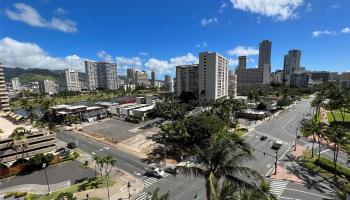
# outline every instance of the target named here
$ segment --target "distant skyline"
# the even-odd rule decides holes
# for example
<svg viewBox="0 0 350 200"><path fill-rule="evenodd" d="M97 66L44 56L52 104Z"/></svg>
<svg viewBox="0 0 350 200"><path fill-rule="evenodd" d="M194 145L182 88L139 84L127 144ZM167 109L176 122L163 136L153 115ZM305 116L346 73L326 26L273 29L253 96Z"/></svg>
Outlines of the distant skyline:
<svg viewBox="0 0 350 200"><path fill-rule="evenodd" d="M126 68L132 67L149 72L155 70L158 79L163 79L165 74L174 75L176 65L198 63L198 53L204 51L216 51L231 60L230 70L237 66L237 56L242 55L247 55L247 67L256 67L258 63L258 54L259 42L267 39L272 41L272 70L283 69L283 59L290 49L298 49L302 51L301 65L308 70L350 71L350 1L346 0L229 0L217 1L201 0L155 1L135 0L122 1L102 0L76 1L62 0L58 1L52 0L17 1L3 0L0 4L0 61L6 67L60 69L71 68L84 72L84 60L105 61L117 62L119 74L126 74Z"/></svg>

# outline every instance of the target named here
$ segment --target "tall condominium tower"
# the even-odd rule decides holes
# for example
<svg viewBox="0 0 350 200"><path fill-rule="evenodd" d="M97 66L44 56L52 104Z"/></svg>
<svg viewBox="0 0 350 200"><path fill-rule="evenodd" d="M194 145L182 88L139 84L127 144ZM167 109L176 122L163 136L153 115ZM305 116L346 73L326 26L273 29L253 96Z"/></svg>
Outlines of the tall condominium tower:
<svg viewBox="0 0 350 200"><path fill-rule="evenodd" d="M237 68L240 69L246 69L246 67L247 57L245 56L239 56L238 59L238 64Z"/></svg>
<svg viewBox="0 0 350 200"><path fill-rule="evenodd" d="M151 83L154 88L156 80L154 79L156 79L155 76L156 76L154 71L152 71L151 74Z"/></svg>
<svg viewBox="0 0 350 200"><path fill-rule="evenodd" d="M136 86L136 69L134 68L128 68L127 71L127 75L126 84L135 84Z"/></svg>
<svg viewBox="0 0 350 200"><path fill-rule="evenodd" d="M290 80L289 79L290 75L295 72L297 72L300 70L301 52L300 50L294 49L292 50L290 50L286 56L285 54L284 61L284 78L283 76L284 81Z"/></svg>
<svg viewBox="0 0 350 200"><path fill-rule="evenodd" d="M266 64L267 65L271 65L271 60L270 62L271 56L271 50L272 42L268 40L263 40L259 45L259 60L258 67L260 68L264 68Z"/></svg>
<svg viewBox="0 0 350 200"><path fill-rule="evenodd" d="M81 87L78 75L78 74L79 73L72 69L65 69L63 74L61 78L60 85L60 90L63 91L81 91Z"/></svg>
<svg viewBox="0 0 350 200"><path fill-rule="evenodd" d="M167 92L174 92L174 82L171 76L169 75L165 75L165 79L164 83L165 89Z"/></svg>
<svg viewBox="0 0 350 200"><path fill-rule="evenodd" d="M9 101L8 92L7 94L5 79L4 80L4 75L2 65L0 62L0 111L8 111L10 110Z"/></svg>
<svg viewBox="0 0 350 200"><path fill-rule="evenodd" d="M85 61L86 80L87 80L89 90L104 89L108 89L113 90L118 88L117 79L117 65L116 63L106 62L101 62Z"/></svg>
<svg viewBox="0 0 350 200"><path fill-rule="evenodd" d="M198 90L198 64L194 64L192 65L188 65L176 66L176 91L175 91L178 96L182 94L184 92L190 92L196 94L194 95L198 95L199 91Z"/></svg>
<svg viewBox="0 0 350 200"><path fill-rule="evenodd" d="M228 70L229 60L219 54L215 52L201 52L199 55L198 79L199 93L199 97L204 100L211 101L226 97L228 96Z"/></svg>

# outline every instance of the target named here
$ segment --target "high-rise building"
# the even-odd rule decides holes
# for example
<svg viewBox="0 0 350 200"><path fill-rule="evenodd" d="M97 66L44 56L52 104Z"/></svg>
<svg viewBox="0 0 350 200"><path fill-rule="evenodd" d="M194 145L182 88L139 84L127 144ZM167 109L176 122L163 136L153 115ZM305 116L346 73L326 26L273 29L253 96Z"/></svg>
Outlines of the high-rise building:
<svg viewBox="0 0 350 200"><path fill-rule="evenodd" d="M148 74L145 72L136 71L136 86L139 87L146 87L146 89L149 85Z"/></svg>
<svg viewBox="0 0 350 200"><path fill-rule="evenodd" d="M188 65L176 66L176 93L178 96L182 94L184 92L190 92L196 95L198 95L199 92L198 87L198 64L194 64L192 65Z"/></svg>
<svg viewBox="0 0 350 200"><path fill-rule="evenodd" d="M291 74L292 74L295 72L300 72L300 71L301 51L296 49L292 49L294 50L290 50L286 56L285 54L284 61L284 78L283 76L284 81L288 81Z"/></svg>
<svg viewBox="0 0 350 200"><path fill-rule="evenodd" d="M154 71L152 71L151 74L151 83L154 88L155 86L156 79L155 76L156 76Z"/></svg>
<svg viewBox="0 0 350 200"><path fill-rule="evenodd" d="M81 91L81 88L79 79L78 72L77 72L73 69L65 69L63 74L61 78L60 85L60 90L63 91Z"/></svg>
<svg viewBox="0 0 350 200"><path fill-rule="evenodd" d="M118 88L117 79L117 65L116 63L106 62L101 62L85 61L84 64L85 64L86 78L88 85L88 90L105 89L114 90Z"/></svg>
<svg viewBox="0 0 350 200"><path fill-rule="evenodd" d="M136 69L134 68L129 68L128 67L127 72L126 84L136 84Z"/></svg>
<svg viewBox="0 0 350 200"><path fill-rule="evenodd" d="M10 110L9 101L8 93L7 93L5 80L4 77L3 68L1 62L0 65L0 111L8 111Z"/></svg>
<svg viewBox="0 0 350 200"><path fill-rule="evenodd" d="M233 73L229 73L228 80L229 84L228 85L228 92L229 96L234 98L235 96L236 98L237 92L237 75L236 75ZM230 70L230 71L234 72L231 70Z"/></svg>
<svg viewBox="0 0 350 200"><path fill-rule="evenodd" d="M342 72L341 76L340 77L341 80L350 80L350 72Z"/></svg>
<svg viewBox="0 0 350 200"><path fill-rule="evenodd" d="M263 40L259 45L259 59L258 68L264 68L266 64L267 65L271 66L271 50L272 42L269 40Z"/></svg>
<svg viewBox="0 0 350 200"><path fill-rule="evenodd" d="M198 79L199 91L199 97L204 100L210 101L220 99L228 96L228 70L229 60L219 54L215 52L200 52L199 55Z"/></svg>
<svg viewBox="0 0 350 200"><path fill-rule="evenodd" d="M12 88L16 93L16 91L20 91L21 89L21 84L18 77L14 77L16 78L12 78L11 81Z"/></svg>
<svg viewBox="0 0 350 200"><path fill-rule="evenodd" d="M276 70L276 72L271 73L271 83L274 84L282 84L283 82L283 77L284 71L282 70Z"/></svg>
<svg viewBox="0 0 350 200"><path fill-rule="evenodd" d="M39 82L39 90L40 94L51 94L49 95L57 93L56 85L55 81L51 80L42 80L40 81Z"/></svg>
<svg viewBox="0 0 350 200"><path fill-rule="evenodd" d="M245 56L239 56L238 59L238 64L237 68L240 69L246 69L247 57Z"/></svg>
<svg viewBox="0 0 350 200"><path fill-rule="evenodd" d="M174 92L174 82L171 76L169 75L165 75L165 79L164 83L165 89L167 92Z"/></svg>

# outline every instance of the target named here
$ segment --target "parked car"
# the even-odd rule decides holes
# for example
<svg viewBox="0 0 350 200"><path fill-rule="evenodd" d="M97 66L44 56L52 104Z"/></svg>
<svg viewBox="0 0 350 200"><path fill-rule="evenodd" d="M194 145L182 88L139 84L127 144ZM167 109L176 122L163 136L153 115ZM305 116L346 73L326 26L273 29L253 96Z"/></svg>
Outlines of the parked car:
<svg viewBox="0 0 350 200"><path fill-rule="evenodd" d="M267 139L267 136L261 136L260 140L264 141L265 140Z"/></svg>
<svg viewBox="0 0 350 200"><path fill-rule="evenodd" d="M163 170L157 167L153 166L152 166L148 168L145 173L146 176L149 176L157 178L163 178L165 174Z"/></svg>
<svg viewBox="0 0 350 200"><path fill-rule="evenodd" d="M71 142L67 144L67 148L72 149L78 148L77 147L77 145L73 142Z"/></svg>
<svg viewBox="0 0 350 200"><path fill-rule="evenodd" d="M175 165L170 165L172 166L169 166L165 168L165 172L169 173L170 174L178 174L179 170L178 172L178 168L177 170Z"/></svg>
<svg viewBox="0 0 350 200"><path fill-rule="evenodd" d="M275 141L271 148L275 150L279 150L281 148L282 144L282 142L280 141Z"/></svg>

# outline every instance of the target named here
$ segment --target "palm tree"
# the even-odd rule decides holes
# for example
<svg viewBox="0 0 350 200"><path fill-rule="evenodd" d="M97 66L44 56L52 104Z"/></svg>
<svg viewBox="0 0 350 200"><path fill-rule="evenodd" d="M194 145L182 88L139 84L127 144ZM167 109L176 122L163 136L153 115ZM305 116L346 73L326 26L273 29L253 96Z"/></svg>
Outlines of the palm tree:
<svg viewBox="0 0 350 200"><path fill-rule="evenodd" d="M334 143L334 153L333 157L334 165L334 169L336 169L339 150L340 145L347 144L349 144L350 140L349 136L347 133L345 128L339 125L334 125L336 126L331 126L326 129L325 134L328 139L332 142Z"/></svg>
<svg viewBox="0 0 350 200"><path fill-rule="evenodd" d="M222 178L223 178L238 187L255 188L256 186L250 183L245 180L241 179L240 175L244 175L247 177L260 177L260 175L255 171L249 168L242 166L242 163L253 158L252 154L247 143L234 134L230 134L227 130L224 129L212 137L212 141L208 146L201 149L197 147L197 160L198 164L188 165L178 167L185 176L202 177L205 179L206 196L208 200L212 199L213 194L216 200L218 196L213 192L218 190L218 184Z"/></svg>
<svg viewBox="0 0 350 200"><path fill-rule="evenodd" d="M114 168L117 162L117 160L111 156L109 155L105 157L104 157L103 161L104 161L106 167L105 168L106 183L107 189L108 199L110 200L109 184L109 180L112 168Z"/></svg>
<svg viewBox="0 0 350 200"><path fill-rule="evenodd" d="M324 127L324 125L323 123L318 121L317 118L313 118L309 119L306 119L301 121L301 126L302 134L306 137L308 137L312 135L313 138L312 143L312 159L314 156L314 144L316 140L316 134L317 136L320 135L321 137L321 132ZM320 147L321 138L319 136L318 138L319 146ZM320 152L320 148L319 148L319 152Z"/></svg>
<svg viewBox="0 0 350 200"><path fill-rule="evenodd" d="M315 114L315 118L317 119L320 113L320 109L322 105L324 100L324 96L319 93L320 94L317 94L315 98L312 102L311 104L314 108L315 107L316 112Z"/></svg>
<svg viewBox="0 0 350 200"><path fill-rule="evenodd" d="M27 130L23 127L18 127L11 133L12 134L8 137L12 139L12 149L15 150L16 154L16 158L17 160L17 155L18 151L17 151L19 148L22 149L22 160L24 157L24 150L27 146L26 141L26 137L31 134L32 134L31 130Z"/></svg>

